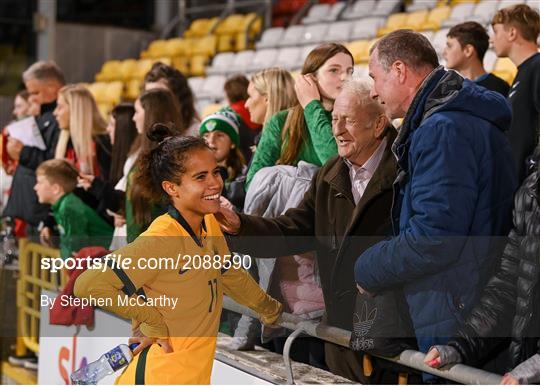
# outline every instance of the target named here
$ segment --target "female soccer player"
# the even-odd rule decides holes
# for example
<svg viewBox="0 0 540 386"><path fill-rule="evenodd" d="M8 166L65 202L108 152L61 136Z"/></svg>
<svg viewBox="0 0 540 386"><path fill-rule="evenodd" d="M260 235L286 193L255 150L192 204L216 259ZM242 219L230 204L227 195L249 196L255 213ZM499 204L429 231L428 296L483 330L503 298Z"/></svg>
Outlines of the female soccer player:
<svg viewBox="0 0 540 386"><path fill-rule="evenodd" d="M116 382L122 384L209 384L224 293L259 313L264 323L274 323L281 313L282 305L264 293L256 283L230 254L219 225L214 216L220 207L219 200L223 184L214 154L202 138L172 136L173 131L159 123L149 132L148 137L158 143L157 147L144 154L134 183L140 184L148 198L165 197L170 203L168 213L156 218L145 232L129 245L115 252L125 262L127 257L133 259L128 267L111 269L104 272L88 270L78 278L75 287L76 297L111 299L112 305L103 308L123 317L132 319L134 330L130 343L137 342L136 356ZM144 305L125 304L127 297L147 300Z"/></svg>

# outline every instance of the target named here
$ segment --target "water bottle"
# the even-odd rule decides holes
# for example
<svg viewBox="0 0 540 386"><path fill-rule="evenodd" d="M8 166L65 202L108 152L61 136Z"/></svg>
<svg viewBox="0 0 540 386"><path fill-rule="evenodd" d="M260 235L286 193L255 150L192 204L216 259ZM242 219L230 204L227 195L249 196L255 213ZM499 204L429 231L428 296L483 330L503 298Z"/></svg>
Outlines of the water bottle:
<svg viewBox="0 0 540 386"><path fill-rule="evenodd" d="M132 361L133 357L132 351L137 347L137 343L130 344L132 345L121 344L115 347L111 350L103 355L97 360L79 369L71 374L71 380L73 384L95 384L105 377L128 365Z"/></svg>

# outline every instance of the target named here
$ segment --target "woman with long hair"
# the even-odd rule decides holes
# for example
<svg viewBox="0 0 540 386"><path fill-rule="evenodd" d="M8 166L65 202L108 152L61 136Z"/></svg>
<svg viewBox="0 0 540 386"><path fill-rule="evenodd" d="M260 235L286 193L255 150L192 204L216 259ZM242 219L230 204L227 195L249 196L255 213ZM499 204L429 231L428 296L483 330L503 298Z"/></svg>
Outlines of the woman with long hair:
<svg viewBox="0 0 540 386"><path fill-rule="evenodd" d="M178 128L186 131L186 135L190 135L197 136L200 119L195 108L193 93L186 78L183 73L176 69L161 62L156 62L152 67L150 71L145 75L144 82L144 91L155 89L165 89L171 91L176 99L179 107L180 121L181 125Z"/></svg>
<svg viewBox="0 0 540 386"><path fill-rule="evenodd" d="M147 152L155 147L155 143L150 140L146 134L155 123L165 123L170 125L175 135L178 136L185 134L180 118L179 107L172 93L167 90L161 89L154 89L145 92L135 101L135 112L133 119L139 135L135 141L130 152L132 154L139 154ZM128 175L126 187L126 206L125 211L126 215L127 235L127 241L131 242L151 223L153 219L163 212L163 210L158 203L150 201L142 195L141 186L133 183L133 177L136 171L143 163L137 155L137 160Z"/></svg>
<svg viewBox="0 0 540 386"><path fill-rule="evenodd" d="M337 97L346 78L352 74L354 62L352 55L343 45L335 43L326 43L320 45L310 52L305 61L300 75L296 82L295 87L298 100L298 104L288 110L279 112L270 118L264 126L261 139L247 175L246 185L248 186L256 172L264 167L277 165L295 165L301 160L321 167L329 159L337 154L337 146L331 130L331 112L335 98Z"/></svg>
<svg viewBox="0 0 540 386"><path fill-rule="evenodd" d="M106 131L106 122L100 114L93 96L83 84L69 84L60 89L57 101L57 106L53 113L61 130L55 153L55 158L64 158L72 161L80 172L108 179L111 159L111 144Z"/></svg>
<svg viewBox="0 0 540 386"><path fill-rule="evenodd" d="M115 383L121 384L209 384L213 363L224 292L238 302L252 308L266 324L275 322L281 314L282 305L266 294L232 257L214 214L220 209L220 196L223 184L214 154L202 138L177 136L170 126L157 124L145 135L153 144L152 148L141 152L139 165L135 180L145 198L150 201L167 201L168 211L155 219L146 231L131 244L115 252L114 255L130 259L129 267L115 270L88 270L77 279L74 290L76 297L96 298L105 300L103 308L122 317L132 319L133 335L128 342L139 344L133 352L135 357ZM173 265L152 269L143 269L153 260L177 259L182 256L179 268ZM131 302L124 306L118 301L134 294L145 297L144 305ZM197 257L210 264L202 263L205 269L197 269Z"/></svg>

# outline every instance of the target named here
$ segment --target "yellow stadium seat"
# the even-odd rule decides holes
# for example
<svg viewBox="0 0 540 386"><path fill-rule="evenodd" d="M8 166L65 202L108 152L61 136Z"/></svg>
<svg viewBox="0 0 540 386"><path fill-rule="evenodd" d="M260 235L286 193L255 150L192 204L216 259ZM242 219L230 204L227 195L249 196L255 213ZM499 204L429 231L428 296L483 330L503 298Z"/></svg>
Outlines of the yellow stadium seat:
<svg viewBox="0 0 540 386"><path fill-rule="evenodd" d="M363 54L367 49L369 42L368 40L359 40L348 43L347 42L347 47L352 54L354 59L354 63L359 63L361 61L360 58L363 57Z"/></svg>
<svg viewBox="0 0 540 386"><path fill-rule="evenodd" d="M214 35L210 35L200 38L196 41L192 41L190 49L190 56L204 55L210 57L214 56L216 54L218 38Z"/></svg>
<svg viewBox="0 0 540 386"><path fill-rule="evenodd" d="M378 30L378 35L379 37L393 31L404 27L407 21L408 13L395 13L388 17L386 25Z"/></svg>
<svg viewBox="0 0 540 386"><path fill-rule="evenodd" d="M137 79L134 79L127 82L125 90L124 95L125 98L132 101L136 99L137 99L141 92L142 88L142 81Z"/></svg>
<svg viewBox="0 0 540 386"><path fill-rule="evenodd" d="M369 40L364 50L360 53L359 58L359 62L357 63L367 63L369 60L370 55L370 51L371 47L375 44L378 39L379 38L375 38L370 40Z"/></svg>
<svg viewBox="0 0 540 386"><path fill-rule="evenodd" d="M109 103L115 105L120 104L122 96L124 87L124 83L120 81L116 81L112 82L106 84L106 89L105 87L106 92L105 99L100 101L101 102Z"/></svg>
<svg viewBox="0 0 540 386"><path fill-rule="evenodd" d="M172 60L172 66L181 72L186 75L189 74L189 58L184 56L179 56L177 57L173 57Z"/></svg>
<svg viewBox="0 0 540 386"><path fill-rule="evenodd" d="M235 41L235 35L229 34L225 34L227 35L219 35L218 37L217 50L219 52L227 52L234 51L234 50L236 46Z"/></svg>
<svg viewBox="0 0 540 386"><path fill-rule="evenodd" d="M188 30L185 31L183 35L186 38L196 38L205 36L212 33L219 21L217 17L209 19L205 19L203 18L194 20L191 24Z"/></svg>
<svg viewBox="0 0 540 386"><path fill-rule="evenodd" d="M190 63L190 75L193 76L204 76L205 74L206 66L208 62L208 56L202 55L196 55L191 58Z"/></svg>
<svg viewBox="0 0 540 386"><path fill-rule="evenodd" d="M429 11L427 10L421 10L413 12L412 12L408 14L405 24L402 28L406 28L414 30L420 30L423 24L426 22Z"/></svg>
<svg viewBox="0 0 540 386"><path fill-rule="evenodd" d="M102 101L106 100L106 83L104 82L97 82L89 84L85 85L85 86L90 92L97 103L101 103Z"/></svg>
<svg viewBox="0 0 540 386"><path fill-rule="evenodd" d="M451 0L451 4L452 6L457 4L466 3L476 3L479 1L477 0Z"/></svg>
<svg viewBox="0 0 540 386"><path fill-rule="evenodd" d="M443 6L441 7L437 7L430 11L426 21L422 25L420 29L423 30L439 30L442 23L445 20L449 17L451 10L450 6Z"/></svg>
<svg viewBox="0 0 540 386"><path fill-rule="evenodd" d="M512 84L515 77L517 73L517 68L511 60L507 58L499 58L496 63L494 67L493 73L506 81L507 83Z"/></svg>
<svg viewBox="0 0 540 386"><path fill-rule="evenodd" d="M138 61L138 62L132 77L134 79L142 80L146 74L151 68L153 64L153 60L149 59L142 59Z"/></svg>
<svg viewBox="0 0 540 386"><path fill-rule="evenodd" d="M120 75L120 79L124 81L126 81L130 79L133 75L136 69L137 65L137 60L133 59L128 59L123 61L122 62L119 69Z"/></svg>
<svg viewBox="0 0 540 386"><path fill-rule="evenodd" d="M146 50L141 53L141 58L156 58L161 57L166 55L167 45L167 41L165 40L154 40L148 47Z"/></svg>
<svg viewBox="0 0 540 386"><path fill-rule="evenodd" d="M218 35L230 35L238 33L236 32L241 32L241 29L244 25L245 20L245 16L240 14L234 14L227 17L219 23L215 29L214 33Z"/></svg>
<svg viewBox="0 0 540 386"><path fill-rule="evenodd" d="M174 38L166 41L166 48L165 52L166 56L173 57L184 55L186 54L186 48L187 44L185 40L181 38Z"/></svg>
<svg viewBox="0 0 540 386"><path fill-rule="evenodd" d="M97 106L100 113L107 122L113 109L115 105L110 103L97 103Z"/></svg>
<svg viewBox="0 0 540 386"><path fill-rule="evenodd" d="M95 80L99 82L119 79L120 75L120 70L121 62L118 60L112 60L104 63L99 73L95 75Z"/></svg>

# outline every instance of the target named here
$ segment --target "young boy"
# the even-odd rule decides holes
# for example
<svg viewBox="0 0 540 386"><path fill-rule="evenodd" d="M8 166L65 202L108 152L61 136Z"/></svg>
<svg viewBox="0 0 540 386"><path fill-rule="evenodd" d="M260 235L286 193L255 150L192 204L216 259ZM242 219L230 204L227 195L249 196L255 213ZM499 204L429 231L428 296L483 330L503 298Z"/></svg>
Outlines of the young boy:
<svg viewBox="0 0 540 386"><path fill-rule="evenodd" d="M487 73L483 65L484 56L489 46L489 37L484 27L476 22L470 21L456 25L450 29L447 35L447 42L443 52L443 56L446 61L446 67L457 71L465 77L490 90L498 92L506 97L510 87L504 80L490 73Z"/></svg>
<svg viewBox="0 0 540 386"><path fill-rule="evenodd" d="M532 154L538 142L538 134L540 127L540 54L538 48L537 40L540 33L540 17L537 11L524 4L519 4L499 10L492 19L492 25L494 33L491 39L494 49L498 57L507 57L518 67L518 72L510 90L508 96L513 112L512 121L508 135L513 152L520 182L526 177L525 168L527 157Z"/></svg>
<svg viewBox="0 0 540 386"><path fill-rule="evenodd" d="M78 171L66 161L57 159L42 162L36 170L37 182L34 187L40 203L45 204L50 204L60 232L60 247L61 257L65 259L85 246L102 246L107 248L111 240L113 228L92 209L80 200L73 192L77 184Z"/></svg>

